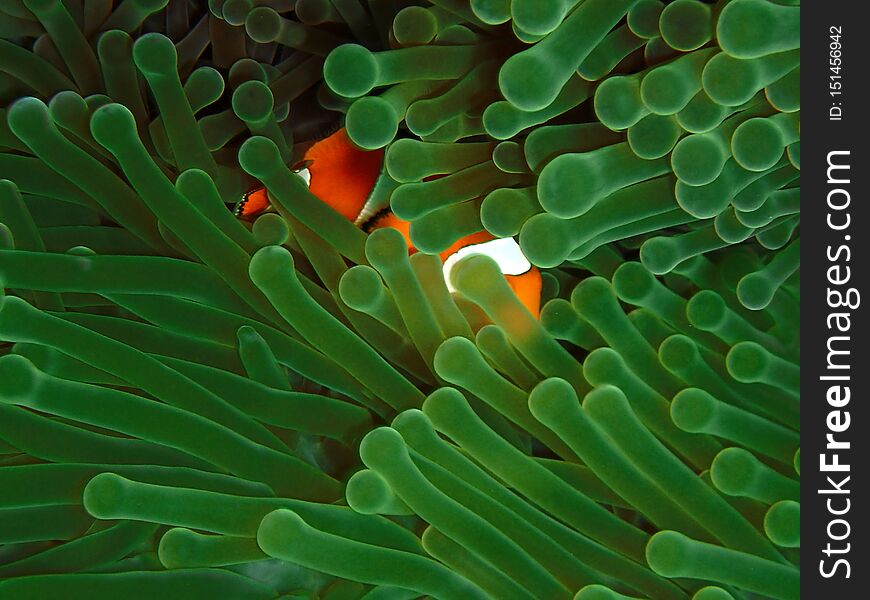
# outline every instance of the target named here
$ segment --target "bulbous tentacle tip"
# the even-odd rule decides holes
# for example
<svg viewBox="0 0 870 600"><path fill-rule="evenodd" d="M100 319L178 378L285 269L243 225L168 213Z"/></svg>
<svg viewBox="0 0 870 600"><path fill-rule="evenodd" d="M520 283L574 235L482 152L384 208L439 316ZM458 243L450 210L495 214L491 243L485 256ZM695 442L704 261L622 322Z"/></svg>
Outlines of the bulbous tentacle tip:
<svg viewBox="0 0 870 600"><path fill-rule="evenodd" d="M168 37L158 33L149 33L138 38L133 45L133 58L136 65L141 72L147 76L171 75L176 76L177 62L177 52L173 43Z"/></svg>
<svg viewBox="0 0 870 600"><path fill-rule="evenodd" d="M742 495L753 480L758 466L758 460L748 451L741 448L731 447L718 452L712 464L710 471L711 479L717 489L728 495Z"/></svg>
<svg viewBox="0 0 870 600"><path fill-rule="evenodd" d="M711 290L702 290L694 295L689 301L686 307L687 318L691 324L705 331L710 330L719 326L723 323L727 309L725 302L720 295Z"/></svg>
<svg viewBox="0 0 870 600"><path fill-rule="evenodd" d="M595 386L600 385L606 382L618 380L623 374L626 367L624 359L615 351L609 347L602 347L594 350L589 354L583 364L583 373L588 382Z"/></svg>
<svg viewBox="0 0 870 600"><path fill-rule="evenodd" d="M293 257L288 250L280 246L267 246L257 251L251 259L249 266L249 274L253 282L259 286L264 285L268 286L273 281L277 279L283 279L292 274L295 266Z"/></svg>
<svg viewBox="0 0 870 600"><path fill-rule="evenodd" d="M716 36L718 45L730 55L742 59L758 58L764 55L797 47L800 43L799 34L796 27L799 23L799 6L792 6L772 4L761 0L741 0L725 7L721 12L717 21Z"/></svg>
<svg viewBox="0 0 870 600"><path fill-rule="evenodd" d="M374 230L366 239L365 252L366 258L374 267L380 271L388 270L401 261L407 260L408 250L407 243L401 233L396 229L389 227Z"/></svg>
<svg viewBox="0 0 870 600"><path fill-rule="evenodd" d="M239 150L239 163L244 170L253 177L260 180L264 180L285 166L277 145L269 138L262 136L252 136L243 143Z"/></svg>
<svg viewBox="0 0 870 600"><path fill-rule="evenodd" d="M746 382L758 381L763 375L769 362L770 355L761 345L750 341L744 341L733 346L726 356L726 366L730 374L739 381Z"/></svg>
<svg viewBox="0 0 870 600"><path fill-rule="evenodd" d="M448 381L454 381L458 378L462 378L473 364L481 360L480 354L473 342L463 336L455 336L442 342L435 353L433 363L436 373Z"/></svg>
<svg viewBox="0 0 870 600"><path fill-rule="evenodd" d="M384 284L379 274L371 267L364 265L356 265L345 271L339 282L339 295L345 303L353 309L365 312L372 310L385 299Z"/></svg>
<svg viewBox="0 0 870 600"><path fill-rule="evenodd" d="M697 591L691 600L734 600L734 597L728 592L721 587L713 586L707 586Z"/></svg>
<svg viewBox="0 0 870 600"><path fill-rule="evenodd" d="M427 159L425 142L409 138L401 138L392 142L387 149L385 155L385 167L388 174L395 180L399 182L413 182L418 180L419 164Z"/></svg>
<svg viewBox="0 0 870 600"><path fill-rule="evenodd" d="M786 547L800 547L800 503L790 500L783 500L772 505L765 515L764 522L765 533L772 542L779 546Z"/></svg>
<svg viewBox="0 0 870 600"><path fill-rule="evenodd" d="M608 296L615 296L614 292L610 283L605 278L598 276L583 279L573 290L571 296L571 302L575 309L582 315L593 310L602 299Z"/></svg>
<svg viewBox="0 0 870 600"><path fill-rule="evenodd" d="M640 263L632 261L621 264L614 273L612 280L613 289L621 300L637 305L641 305L651 292L656 284L656 280L652 273Z"/></svg>
<svg viewBox="0 0 870 600"><path fill-rule="evenodd" d="M660 19L660 29L662 37L672 48L685 52L696 50L710 40L713 34L712 11L707 4L695 2L688 0L678 0L667 6L662 12Z"/></svg>
<svg viewBox="0 0 870 600"><path fill-rule="evenodd" d="M599 584L586 585L576 593L573 600L633 600L633 598L619 593L606 586Z"/></svg>
<svg viewBox="0 0 870 600"><path fill-rule="evenodd" d="M676 68L661 68L652 70L642 81L640 86L641 98L646 106L655 113L663 115L672 114L682 108L679 104L680 100L684 94L684 89L689 83L685 74Z"/></svg>
<svg viewBox="0 0 870 600"><path fill-rule="evenodd" d="M581 154L562 154L548 163L540 174L537 185L537 195L542 207L548 212L558 217L569 218L581 215L588 211L597 200L595 192L599 184L601 174L598 166Z"/></svg>
<svg viewBox="0 0 870 600"><path fill-rule="evenodd" d="M510 7L510 3L497 0L470 0L469 4L473 14L484 23L491 25L499 25L506 22L511 19Z"/></svg>
<svg viewBox="0 0 870 600"><path fill-rule="evenodd" d="M69 248L65 253L72 256L87 257L96 256L97 254L93 249L86 246L79 245Z"/></svg>
<svg viewBox="0 0 870 600"><path fill-rule="evenodd" d="M514 55L507 60L500 69L498 79L500 90L507 101L518 109L525 111L533 111L540 110L548 106L556 97L561 88L561 84L554 84L555 75L552 64L541 56L527 51Z"/></svg>
<svg viewBox="0 0 870 600"><path fill-rule="evenodd" d="M262 121L270 117L274 108L274 97L268 86L262 82L254 80L242 83L234 92L232 98L232 108L236 115L245 122L257 122Z"/></svg>
<svg viewBox="0 0 870 600"><path fill-rule="evenodd" d="M743 277L738 284L737 291L738 298L743 306L751 310L761 310L765 308L770 304L777 289L767 278L763 272L751 273Z"/></svg>
<svg viewBox="0 0 870 600"><path fill-rule="evenodd" d="M24 141L51 126L51 118L48 107L42 100L34 97L24 97L14 102L9 108L7 114L7 119L9 127L15 135Z"/></svg>
<svg viewBox="0 0 870 600"><path fill-rule="evenodd" d="M568 3L562 2L552 2L543 4L534 0L512 0L511 5L511 17L518 28L524 32L533 36L544 36L555 30L562 22L565 16Z"/></svg>
<svg viewBox="0 0 870 600"><path fill-rule="evenodd" d="M84 487L82 499L85 510L93 517L103 519L117 518L119 508L123 505L128 487L128 480L114 473L102 473L92 478Z"/></svg>
<svg viewBox="0 0 870 600"><path fill-rule="evenodd" d="M255 341L260 339L259 335L253 327L249 325L244 325L239 327L236 333L237 337L240 341L249 342Z"/></svg>
<svg viewBox="0 0 870 600"><path fill-rule="evenodd" d="M253 5L252 0L227 0L222 7L222 15L224 20L231 26L240 26L244 25L247 16L251 10Z"/></svg>
<svg viewBox="0 0 870 600"><path fill-rule="evenodd" d="M162 535L158 544L157 552L158 558L163 566L168 569L176 569L197 564L195 555L190 550L192 544L197 544L199 535L189 529L181 527L174 527Z"/></svg>
<svg viewBox="0 0 870 600"><path fill-rule="evenodd" d="M575 410L580 406L578 397L576 392L569 382L561 378L551 377L540 382L533 388L529 396L529 410L535 418L544 423L551 422L560 415Z"/></svg>
<svg viewBox="0 0 870 600"><path fill-rule="evenodd" d="M682 430L690 432L702 432L713 418L716 400L705 391L697 388L688 388L679 392L672 401L670 411L671 417L675 425Z"/></svg>
<svg viewBox="0 0 870 600"><path fill-rule="evenodd" d="M385 147L393 141L398 132L399 118L395 110L387 101L375 96L367 96L357 100L350 106L346 115L345 124L348 136L357 146L366 150L374 150Z"/></svg>
<svg viewBox="0 0 870 600"><path fill-rule="evenodd" d="M510 138L517 133L516 129L517 117L517 109L509 103L505 101L497 101L488 105L484 111L482 117L483 126L487 134L498 140L505 140Z"/></svg>
<svg viewBox="0 0 870 600"><path fill-rule="evenodd" d="M613 131L619 131L627 128L638 122L646 113L640 95L640 85L636 77L617 75L606 79L598 86L595 92L593 103L595 114L600 122Z"/></svg>
<svg viewBox="0 0 870 600"><path fill-rule="evenodd" d="M485 297L494 286L501 284L507 286L500 269L495 260L488 256L480 254L472 254L458 261L451 273L452 285L469 299L475 300Z"/></svg>
<svg viewBox="0 0 870 600"><path fill-rule="evenodd" d="M785 146L781 132L771 120L766 118L753 118L744 122L735 130L731 140L731 147L735 160L743 167L750 171L759 172L765 171L775 166L782 156Z"/></svg>
<svg viewBox="0 0 870 600"><path fill-rule="evenodd" d="M663 577L678 577L682 571L681 566L686 562L687 554L690 550L687 543L690 541L688 537L678 532L669 530L659 532L652 536L645 549L646 559L652 570Z"/></svg>
<svg viewBox="0 0 870 600"><path fill-rule="evenodd" d="M392 31L397 42L404 46L420 45L429 43L438 34L438 24L437 19L431 11L421 6L408 6L399 11L393 20Z"/></svg>
<svg viewBox="0 0 870 600"><path fill-rule="evenodd" d="M261 244L267 246L280 246L286 243L290 237L290 232L288 224L280 215L273 213L266 213L257 218L253 225L252 232L256 240Z"/></svg>
<svg viewBox="0 0 870 600"><path fill-rule="evenodd" d="M226 81L220 71L210 66L200 66L192 72L185 83L186 85L193 86L200 88L213 90L215 95L220 96L225 88Z"/></svg>
<svg viewBox="0 0 870 600"><path fill-rule="evenodd" d="M4 290L0 295L0 309L8 310L7 312L17 309L32 309L31 305L21 298L17 296L6 294ZM4 318L9 318L7 314L0 313L0 321ZM18 314L13 318L19 318Z"/></svg>
<svg viewBox="0 0 870 600"><path fill-rule="evenodd" d="M376 471L385 465L393 464L399 456L408 454L405 443L400 433L389 427L380 427L371 431L362 438L359 450L361 459L365 465Z"/></svg>
<svg viewBox="0 0 870 600"><path fill-rule="evenodd" d="M682 369L694 363L699 357L699 351L695 342L687 336L678 334L669 337L663 341L659 347L659 359L666 368L676 370Z"/></svg>
<svg viewBox="0 0 870 600"><path fill-rule="evenodd" d="M0 402L13 403L30 397L35 389L39 372L26 357L15 354L8 354L0 358ZM0 310L11 300L0 295ZM0 311L0 321L4 314Z"/></svg>
<svg viewBox="0 0 870 600"><path fill-rule="evenodd" d="M361 514L378 514L386 511L392 513L395 507L389 506L395 502L394 493L387 482L374 471L366 469L355 472L348 481L346 489L346 498L350 507Z"/></svg>
<svg viewBox="0 0 870 600"><path fill-rule="evenodd" d="M603 384L596 387L583 398L583 407L593 413L600 413L612 410L613 405L620 405L626 410L631 411L627 399L624 393L620 388L610 384Z"/></svg>
<svg viewBox="0 0 870 600"><path fill-rule="evenodd" d="M671 155L671 166L676 176L683 182L694 187L710 184L720 175L725 164L730 157L727 148L709 134L695 134L682 139L678 142Z"/></svg>
<svg viewBox="0 0 870 600"><path fill-rule="evenodd" d="M289 545L301 542L300 538L310 527L297 513L288 509L278 509L267 514L261 521L257 531L257 544L265 553L271 556L281 556Z"/></svg>
<svg viewBox="0 0 870 600"><path fill-rule="evenodd" d="M542 268L551 268L556 267L564 261L574 248L569 237L560 225L561 219L550 214L545 213L532 216L522 226L519 236L519 244L523 253L532 264Z"/></svg>
<svg viewBox="0 0 870 600"><path fill-rule="evenodd" d="M127 61L131 57L133 40L127 32L117 29L113 29L105 32L100 35L97 41L97 51L101 61L113 64L122 64L122 61Z"/></svg>
<svg viewBox="0 0 870 600"><path fill-rule="evenodd" d="M430 394L423 403L422 408L423 413L432 421L435 422L442 418L455 418L465 410L469 408L466 399L460 391L454 388L446 387L441 387Z"/></svg>
<svg viewBox="0 0 870 600"><path fill-rule="evenodd" d="M428 438L431 440L436 440L432 423L422 410L418 409L408 409L398 414L391 423L391 427L397 431L406 439L413 436L415 439Z"/></svg>
<svg viewBox="0 0 870 600"><path fill-rule="evenodd" d="M131 136L136 136L136 125L134 116L126 106L116 103L111 103L101 107L94 112L90 124L91 133L97 142L109 149L117 146L120 141Z"/></svg>
<svg viewBox="0 0 870 600"><path fill-rule="evenodd" d="M70 90L65 90L60 92L51 98L48 104L48 108L52 117L57 120L71 120L79 115L86 114L90 109L87 101L81 95L74 91Z"/></svg>
<svg viewBox="0 0 870 600"><path fill-rule="evenodd" d="M266 6L258 6L249 12L245 20L245 30L249 37L256 42L261 43L270 43L276 40L280 35L282 27L281 17L273 8Z"/></svg>
<svg viewBox="0 0 870 600"><path fill-rule="evenodd" d="M15 182L9 179L2 178L4 179L0 179L0 193L12 196L20 195L20 191L18 187Z"/></svg>
<svg viewBox="0 0 870 600"><path fill-rule="evenodd" d="M702 79L703 89L714 102L726 106L738 106L750 100L758 90L758 73L752 62L734 58L724 53L719 53L712 57L706 64L702 73Z"/></svg>
<svg viewBox="0 0 870 600"><path fill-rule="evenodd" d="M663 157L673 150L684 131L676 118L672 115L666 116L652 114L645 117L627 130L627 143L636 156L648 160L652 160Z"/></svg>
<svg viewBox="0 0 870 600"><path fill-rule="evenodd" d="M324 65L323 72L324 79L328 87L337 94L346 98L357 98L365 95L371 91L377 84L380 71L375 55L365 47L355 44L346 44L336 48L328 55Z"/></svg>
<svg viewBox="0 0 870 600"><path fill-rule="evenodd" d="M663 236L648 239L641 245L640 252L640 257L642 265L652 273L658 275L666 274L672 271L682 260L677 243L669 237Z"/></svg>
<svg viewBox="0 0 870 600"><path fill-rule="evenodd" d="M13 233L5 223L0 222L0 250L15 250L15 242ZM2 308L2 304L5 297L4 285L3 284L2 277L0 277L0 308ZM5 184L5 180L0 181L0 188Z"/></svg>

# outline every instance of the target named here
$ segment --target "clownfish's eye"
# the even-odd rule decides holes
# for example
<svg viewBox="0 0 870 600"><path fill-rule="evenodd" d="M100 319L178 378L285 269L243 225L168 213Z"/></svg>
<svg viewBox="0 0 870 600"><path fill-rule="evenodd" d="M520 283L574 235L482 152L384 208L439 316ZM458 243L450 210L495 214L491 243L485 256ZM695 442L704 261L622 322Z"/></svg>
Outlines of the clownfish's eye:
<svg viewBox="0 0 870 600"><path fill-rule="evenodd" d="M294 172L299 175L303 180L305 182L306 186L310 187L311 177L310 170L306 167L302 168Z"/></svg>
<svg viewBox="0 0 870 600"><path fill-rule="evenodd" d="M443 265L444 278L450 292L455 291L451 279L453 268L465 257L481 254L488 256L496 262L504 275L520 275L529 271L533 267L524 255L520 247L512 237L491 240L483 243L466 246L460 249L446 259Z"/></svg>

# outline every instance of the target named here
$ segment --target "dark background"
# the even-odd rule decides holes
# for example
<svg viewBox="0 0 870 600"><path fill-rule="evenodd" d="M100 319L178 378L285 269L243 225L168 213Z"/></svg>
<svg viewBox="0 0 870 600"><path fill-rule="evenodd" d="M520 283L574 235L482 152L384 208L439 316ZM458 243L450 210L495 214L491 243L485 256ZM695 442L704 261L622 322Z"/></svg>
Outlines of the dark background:
<svg viewBox="0 0 870 600"><path fill-rule="evenodd" d="M867 247L870 234L867 187L870 172L866 151L870 129L866 113L870 108L866 80L870 67L865 3L852 0L815 0L802 3L801 47L802 127L802 176L802 336L802 514L802 599L867 599L870 579L870 535L866 529L870 475L865 467L870 449L870 415L865 407L870 376L870 336L867 325L870 308L870 289L865 283L870 277L870 254ZM825 497L816 492L827 483L818 466L827 431L825 418L829 408L824 395L828 385L818 380L826 365L826 315L830 311L825 301L827 260L825 246L841 244L843 234L826 229L826 195L831 186L826 183L827 153L832 150L851 150L852 182L848 187L851 197L852 284L862 292L862 306L852 312L851 351L852 398L848 408L853 422L845 437L853 444L848 456L852 478L850 484L852 507L846 518L851 522L851 552L847 556L851 565L851 579L843 579L841 569L835 577L826 580L819 574L819 561L825 557L821 552L827 543L826 525L831 517L825 508ZM844 116L841 122L828 122L827 115L832 99L828 92L830 25L842 26L843 64L842 74Z"/></svg>

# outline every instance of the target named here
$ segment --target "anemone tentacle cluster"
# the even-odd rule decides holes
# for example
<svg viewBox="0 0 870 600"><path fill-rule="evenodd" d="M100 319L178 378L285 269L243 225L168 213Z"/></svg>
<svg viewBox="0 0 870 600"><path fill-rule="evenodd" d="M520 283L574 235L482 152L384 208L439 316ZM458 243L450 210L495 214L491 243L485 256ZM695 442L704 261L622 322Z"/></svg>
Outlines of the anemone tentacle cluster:
<svg viewBox="0 0 870 600"><path fill-rule="evenodd" d="M583 600L795 600L799 598L800 8L797 0L208 0L4 0L0 16L0 598ZM393 226L364 227L320 198L305 152L339 129L358 152L378 153L375 189L365 191L366 216L389 214ZM514 239L537 281L531 305L503 267L475 243ZM261 189L265 209L248 218L238 201ZM351 185L349 172L335 172L331 190Z"/></svg>

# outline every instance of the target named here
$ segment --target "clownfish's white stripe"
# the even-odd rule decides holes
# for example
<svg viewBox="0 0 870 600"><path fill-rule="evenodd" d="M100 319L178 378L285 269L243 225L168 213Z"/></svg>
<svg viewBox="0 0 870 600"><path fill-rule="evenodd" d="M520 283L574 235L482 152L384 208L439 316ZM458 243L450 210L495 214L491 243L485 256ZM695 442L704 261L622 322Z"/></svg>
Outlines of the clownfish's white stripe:
<svg viewBox="0 0 870 600"><path fill-rule="evenodd" d="M504 275L520 275L530 270L532 265L524 255L520 247L513 238L508 237L468 246L462 248L447 258L443 266L444 279L450 292L456 291L451 281L452 272L458 262L464 258L473 255L485 255L495 260Z"/></svg>
<svg viewBox="0 0 870 600"><path fill-rule="evenodd" d="M311 176L310 172L307 168L303 168L295 172L303 179L304 183L305 181L306 186L310 187Z"/></svg>

